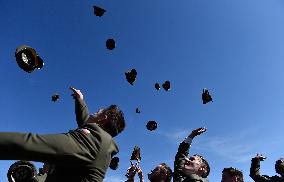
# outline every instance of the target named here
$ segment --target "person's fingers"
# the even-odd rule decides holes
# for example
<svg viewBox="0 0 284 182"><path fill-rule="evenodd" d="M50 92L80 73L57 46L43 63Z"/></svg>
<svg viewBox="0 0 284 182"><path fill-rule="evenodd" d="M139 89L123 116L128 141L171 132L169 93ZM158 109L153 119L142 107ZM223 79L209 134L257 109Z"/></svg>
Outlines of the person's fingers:
<svg viewBox="0 0 284 182"><path fill-rule="evenodd" d="M77 90L73 87L69 87L72 91L76 91Z"/></svg>

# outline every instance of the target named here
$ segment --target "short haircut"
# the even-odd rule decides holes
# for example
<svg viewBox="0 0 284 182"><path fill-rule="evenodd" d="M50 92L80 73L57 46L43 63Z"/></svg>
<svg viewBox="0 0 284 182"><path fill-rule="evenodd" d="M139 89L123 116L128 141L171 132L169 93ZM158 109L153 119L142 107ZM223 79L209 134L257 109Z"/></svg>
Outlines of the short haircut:
<svg viewBox="0 0 284 182"><path fill-rule="evenodd" d="M205 167L205 171L201 176L201 177L206 178L207 178L208 174L209 176L210 171L210 167L208 162L203 156L196 154L192 155L195 156L199 156L197 157L201 158L202 162L202 167Z"/></svg>
<svg viewBox="0 0 284 182"><path fill-rule="evenodd" d="M104 114L105 114L112 120L106 124L104 128L105 131L109 133L112 137L114 137L123 131L125 127L126 126L123 112L115 105L112 105L105 109Z"/></svg>
<svg viewBox="0 0 284 182"><path fill-rule="evenodd" d="M172 171L170 167L165 163L160 163L162 164L158 164L165 168L167 172L167 176L166 181L169 182L171 181L173 172Z"/></svg>
<svg viewBox="0 0 284 182"><path fill-rule="evenodd" d="M243 174L242 171L239 170L235 168L231 167L229 168L224 168L222 172L223 174L226 173L230 175L232 177L234 176L238 178L238 182L244 182Z"/></svg>

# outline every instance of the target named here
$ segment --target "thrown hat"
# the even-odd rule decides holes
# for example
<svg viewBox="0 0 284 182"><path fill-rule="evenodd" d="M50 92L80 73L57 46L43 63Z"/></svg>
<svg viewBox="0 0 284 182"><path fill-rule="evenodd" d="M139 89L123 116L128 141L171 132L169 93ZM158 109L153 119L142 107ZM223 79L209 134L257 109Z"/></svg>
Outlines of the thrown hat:
<svg viewBox="0 0 284 182"><path fill-rule="evenodd" d="M52 101L54 102L58 100L60 96L59 94L54 94L52 97Z"/></svg>
<svg viewBox="0 0 284 182"><path fill-rule="evenodd" d="M14 163L13 163L10 167L8 171L7 176L9 182L31 182L35 180L35 177L37 173L36 166L35 168L34 164L28 161L18 161Z"/></svg>
<svg viewBox="0 0 284 182"><path fill-rule="evenodd" d="M131 69L131 71L125 72L125 75L128 82L132 85L133 85L136 80L137 72L135 69Z"/></svg>
<svg viewBox="0 0 284 182"><path fill-rule="evenodd" d="M135 146L132 153L130 160L142 161L141 160L141 156L140 149L136 144Z"/></svg>
<svg viewBox="0 0 284 182"><path fill-rule="evenodd" d="M204 88L206 89L203 89L202 98L203 104L206 104L210 102L213 102L211 95L209 93L208 89Z"/></svg>
<svg viewBox="0 0 284 182"><path fill-rule="evenodd" d="M148 130L152 131L156 129L157 127L157 123L154 121L149 121L146 126Z"/></svg>
<svg viewBox="0 0 284 182"><path fill-rule="evenodd" d="M100 17L104 15L103 14L107 11L106 10L97 6L93 6L94 10L94 13L95 15Z"/></svg>
<svg viewBox="0 0 284 182"><path fill-rule="evenodd" d="M170 81L165 81L162 85L163 88L167 91L169 91L171 88Z"/></svg>
<svg viewBox="0 0 284 182"><path fill-rule="evenodd" d="M119 164L119 158L117 157L113 157L111 160L109 167L113 170L116 170L118 168Z"/></svg>
<svg viewBox="0 0 284 182"><path fill-rule="evenodd" d="M36 52L33 48L25 45L22 45L16 49L15 55L18 66L25 71L29 73L33 72L35 68L40 69L43 67L44 63L43 61Z"/></svg>
<svg viewBox="0 0 284 182"><path fill-rule="evenodd" d="M136 113L140 113L140 112L139 108L136 108Z"/></svg>
<svg viewBox="0 0 284 182"><path fill-rule="evenodd" d="M159 83L155 83L155 86L156 90L160 90L160 86Z"/></svg>
<svg viewBox="0 0 284 182"><path fill-rule="evenodd" d="M113 39L109 39L106 41L106 45L107 49L112 50L116 47L115 40Z"/></svg>

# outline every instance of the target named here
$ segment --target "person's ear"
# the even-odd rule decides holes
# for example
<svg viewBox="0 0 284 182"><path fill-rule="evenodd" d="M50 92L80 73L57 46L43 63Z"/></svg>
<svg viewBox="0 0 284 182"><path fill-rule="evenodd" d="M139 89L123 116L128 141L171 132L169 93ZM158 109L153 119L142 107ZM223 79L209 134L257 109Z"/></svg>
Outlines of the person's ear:
<svg viewBox="0 0 284 182"><path fill-rule="evenodd" d="M98 120L101 121L107 120L108 117L105 113L104 115L100 115Z"/></svg>

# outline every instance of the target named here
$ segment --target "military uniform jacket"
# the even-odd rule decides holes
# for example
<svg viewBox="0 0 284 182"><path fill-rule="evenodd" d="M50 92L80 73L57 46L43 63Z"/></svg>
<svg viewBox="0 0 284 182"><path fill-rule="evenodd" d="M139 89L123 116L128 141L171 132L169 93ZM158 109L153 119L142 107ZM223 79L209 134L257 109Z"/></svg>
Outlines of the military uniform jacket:
<svg viewBox="0 0 284 182"><path fill-rule="evenodd" d="M256 182L284 182L284 179L282 177L276 176L277 175L271 177L266 175L260 175L260 160L255 158L253 158L251 162L250 175L251 178Z"/></svg>
<svg viewBox="0 0 284 182"><path fill-rule="evenodd" d="M208 182L210 181L206 178L203 178L199 176L194 174L186 176L182 171L182 169L185 163L185 157L187 157L189 152L188 151L190 147L190 144L183 142L179 144L178 150L176 156L175 155L174 167L173 182Z"/></svg>
<svg viewBox="0 0 284 182"><path fill-rule="evenodd" d="M83 153L82 161L72 161L73 165L61 165L56 164L54 169L52 173L48 173L47 177L45 182L102 182L104 178L106 172L111 160L111 157L119 151L118 147L112 137L95 123L85 123L89 116L88 109L86 104L84 100L80 99L75 99L75 110L77 123L79 128L75 130L72 130L69 132L71 135L82 149L82 155ZM91 133L84 132L84 128L88 129Z"/></svg>

